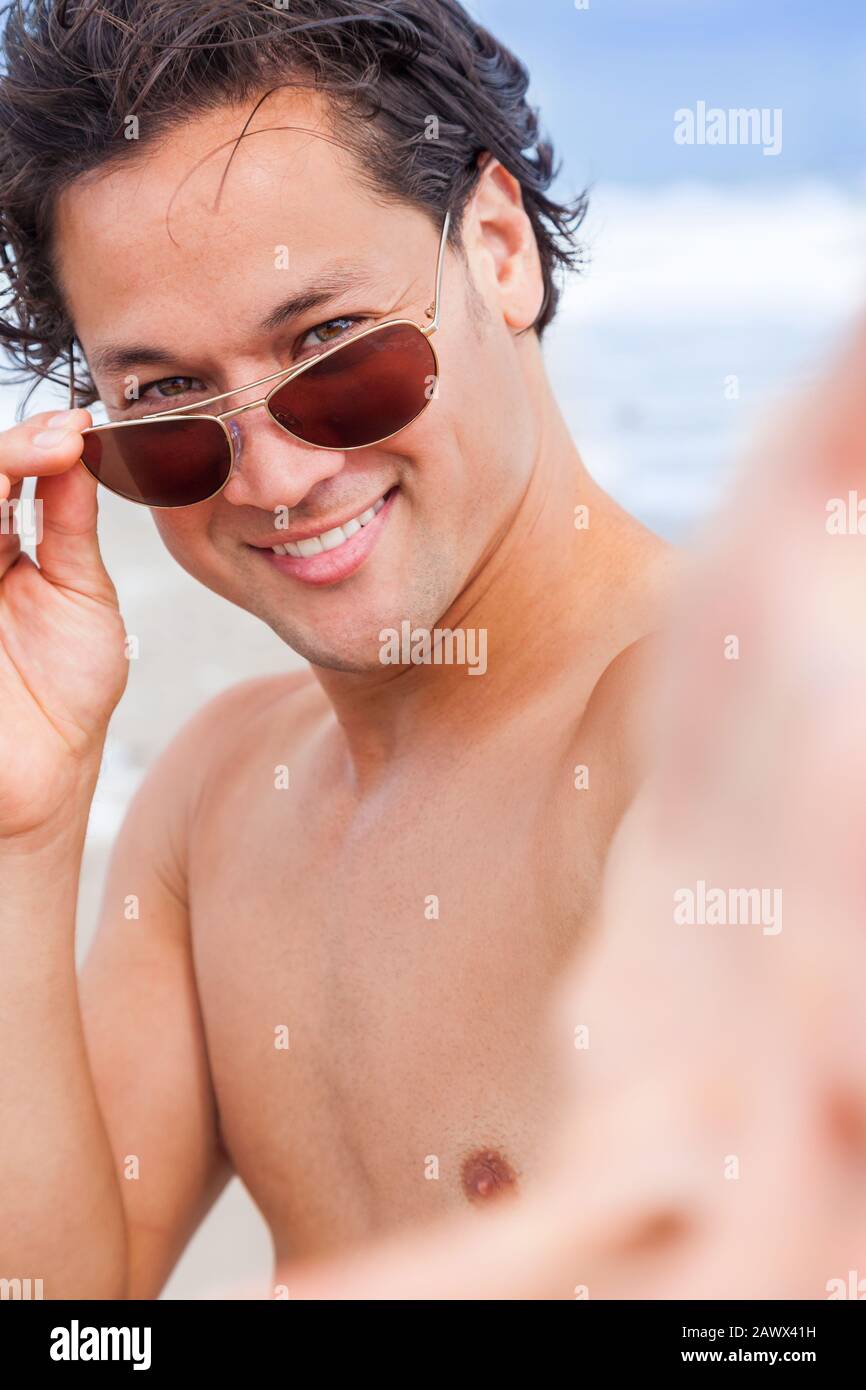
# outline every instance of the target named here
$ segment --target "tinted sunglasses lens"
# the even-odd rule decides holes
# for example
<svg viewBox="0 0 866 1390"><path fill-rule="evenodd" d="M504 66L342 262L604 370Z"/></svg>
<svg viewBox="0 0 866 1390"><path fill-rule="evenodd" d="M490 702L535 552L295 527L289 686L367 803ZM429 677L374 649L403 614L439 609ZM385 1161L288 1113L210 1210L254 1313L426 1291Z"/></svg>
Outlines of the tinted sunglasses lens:
<svg viewBox="0 0 866 1390"><path fill-rule="evenodd" d="M82 461L94 477L111 491L129 500L153 507L180 507L203 501L212 496L224 485L231 471L231 450L222 426L216 420L179 418L175 420L140 422L85 434Z"/></svg>
<svg viewBox="0 0 866 1390"><path fill-rule="evenodd" d="M267 405L274 419L298 438L321 447L340 449L359 447L377 442L408 426L424 409L432 397L437 368L432 347L420 329L408 324L386 325L346 344L274 392Z"/></svg>

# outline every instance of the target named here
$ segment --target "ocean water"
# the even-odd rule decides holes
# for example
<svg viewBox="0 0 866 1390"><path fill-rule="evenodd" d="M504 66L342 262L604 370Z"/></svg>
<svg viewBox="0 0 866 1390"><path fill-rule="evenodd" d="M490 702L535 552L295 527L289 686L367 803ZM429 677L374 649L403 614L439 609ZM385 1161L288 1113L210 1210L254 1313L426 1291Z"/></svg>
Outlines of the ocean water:
<svg viewBox="0 0 866 1390"><path fill-rule="evenodd" d="M549 372L589 471L629 510L666 537L682 543L718 501L757 426L769 414L784 407L822 369L866 306L866 198L816 185L796 185L774 196L681 186L646 195L617 189L599 190L586 225L591 261L583 276L571 282L546 348Z"/></svg>

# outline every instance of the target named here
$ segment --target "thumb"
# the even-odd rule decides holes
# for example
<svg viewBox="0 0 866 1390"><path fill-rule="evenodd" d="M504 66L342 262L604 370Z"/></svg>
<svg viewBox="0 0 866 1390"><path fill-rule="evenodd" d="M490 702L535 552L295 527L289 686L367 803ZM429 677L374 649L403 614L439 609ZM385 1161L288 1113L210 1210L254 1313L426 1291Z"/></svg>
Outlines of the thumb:
<svg viewBox="0 0 866 1390"><path fill-rule="evenodd" d="M41 539L37 546L37 560L43 576L51 583L103 602L116 603L116 591L102 561L97 534L97 483L82 466L76 465L64 473L40 478L36 490L36 501L40 505L36 523L41 526Z"/></svg>

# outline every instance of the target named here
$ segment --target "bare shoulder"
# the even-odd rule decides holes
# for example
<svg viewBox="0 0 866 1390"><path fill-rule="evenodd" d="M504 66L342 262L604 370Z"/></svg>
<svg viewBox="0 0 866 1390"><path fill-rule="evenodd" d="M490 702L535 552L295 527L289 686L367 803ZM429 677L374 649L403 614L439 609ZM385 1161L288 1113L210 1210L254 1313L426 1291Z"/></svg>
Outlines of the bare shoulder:
<svg viewBox="0 0 866 1390"><path fill-rule="evenodd" d="M254 678L230 687L206 703L179 732L171 747L178 762L185 763L191 758L201 762L203 772L241 755L244 747L260 738L264 728L278 727L296 731L300 738L306 727L327 709L327 703L319 685L309 670Z"/></svg>
<svg viewBox="0 0 866 1390"><path fill-rule="evenodd" d="M216 787L225 789L239 779L251 762L269 760L269 766L290 759L293 750L309 736L311 729L325 718L329 706L312 673L305 671L249 679L229 688L206 703L173 737L150 769L131 806L128 818L130 831L149 832L149 838L171 869L173 879L181 877L192 824Z"/></svg>
<svg viewBox="0 0 866 1390"><path fill-rule="evenodd" d="M617 548L615 594L609 608L610 626L596 637L601 650L591 688L571 727L569 754L572 761L574 789L581 795L566 802L565 824L566 845L571 852L577 840L589 840L601 856L624 813L634 799L645 776L650 748L656 673L663 658L670 599L680 567L680 556L662 541L644 539L638 527L637 541Z"/></svg>
<svg viewBox="0 0 866 1390"><path fill-rule="evenodd" d="M562 828L569 854L580 843L593 843L597 854L606 853L606 845L643 780L648 750L648 696L653 686L653 674L660 647L660 637L648 633L628 643L608 663L594 684L588 703L571 728L568 753L570 777L563 785L574 789L564 798Z"/></svg>
<svg viewBox="0 0 866 1390"><path fill-rule="evenodd" d="M596 680L581 719L577 737L604 745L619 769L624 797L638 784L648 739L647 723L656 673L664 651L664 633L683 557L669 545L637 528L644 536L617 559L622 602L615 626L619 633Z"/></svg>
<svg viewBox="0 0 866 1390"><path fill-rule="evenodd" d="M325 708L324 697L311 672L305 671L252 678L231 686L208 701L183 725L166 747L155 766L186 778L193 774L204 776L225 761L234 761L242 752L243 746L261 734L262 726L287 719L295 726L301 728Z"/></svg>
<svg viewBox="0 0 866 1390"><path fill-rule="evenodd" d="M651 689L653 672L659 657L661 638L659 633L649 632L632 641L615 655L603 670L593 689L581 722L582 734L600 735L606 740L615 740L624 758L641 743L647 692Z"/></svg>
<svg viewBox="0 0 866 1390"><path fill-rule="evenodd" d="M664 649L663 629L666 605L636 603L618 624L619 632L605 635L604 646L588 696L574 715L568 735L567 776L560 776L560 795L555 798L556 815L549 820L549 840L560 867L555 877L561 921L569 926L563 941L570 946L592 927L610 843L622 819L637 796L648 768L655 673Z"/></svg>

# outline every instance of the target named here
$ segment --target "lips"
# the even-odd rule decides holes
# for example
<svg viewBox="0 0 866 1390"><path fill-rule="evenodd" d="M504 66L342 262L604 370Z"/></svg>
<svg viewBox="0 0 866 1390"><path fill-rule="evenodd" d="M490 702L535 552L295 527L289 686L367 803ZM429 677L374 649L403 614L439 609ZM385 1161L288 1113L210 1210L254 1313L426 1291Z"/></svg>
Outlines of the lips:
<svg viewBox="0 0 866 1390"><path fill-rule="evenodd" d="M363 527L371 523L378 512L384 507L386 498L384 495L357 516L340 525L313 536L294 542L288 540L285 544L272 547L273 553L279 555L291 555L297 558L306 558L313 555L339 548Z"/></svg>
<svg viewBox="0 0 866 1390"><path fill-rule="evenodd" d="M313 536L258 552L269 563L282 573L314 586L322 586L339 582L357 571L369 556L381 536L399 493L399 489L394 487L358 516L338 526Z"/></svg>

